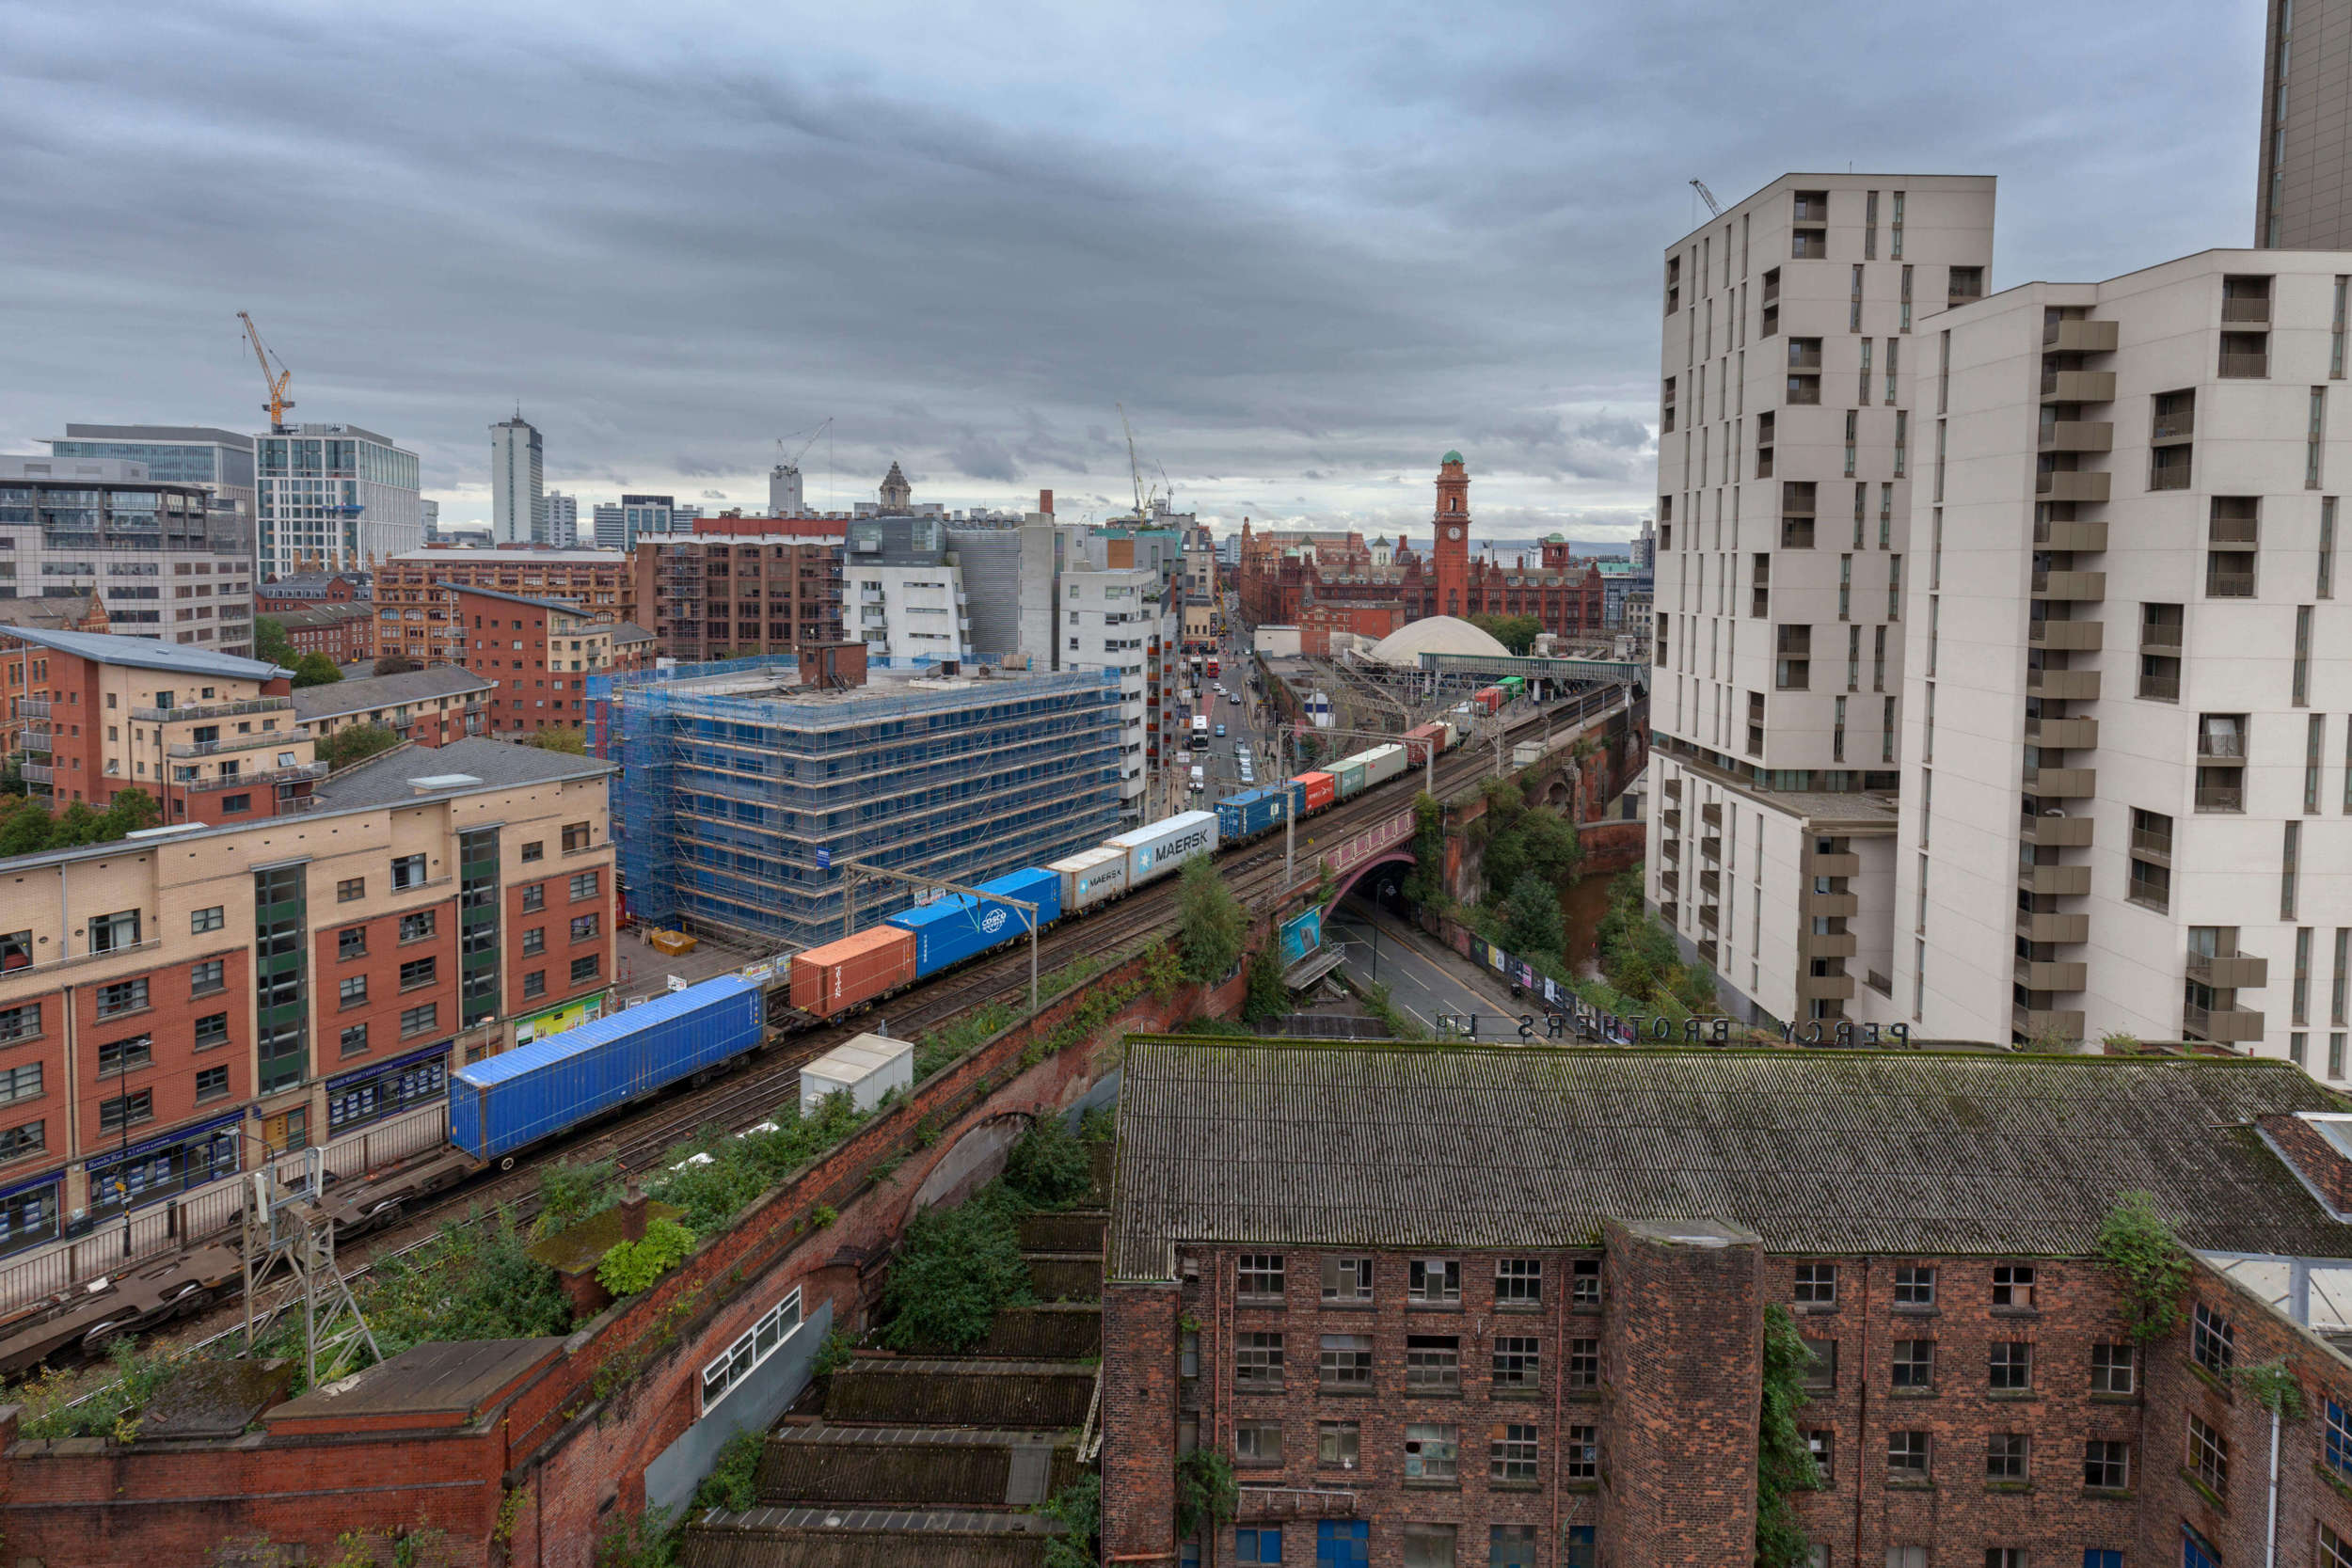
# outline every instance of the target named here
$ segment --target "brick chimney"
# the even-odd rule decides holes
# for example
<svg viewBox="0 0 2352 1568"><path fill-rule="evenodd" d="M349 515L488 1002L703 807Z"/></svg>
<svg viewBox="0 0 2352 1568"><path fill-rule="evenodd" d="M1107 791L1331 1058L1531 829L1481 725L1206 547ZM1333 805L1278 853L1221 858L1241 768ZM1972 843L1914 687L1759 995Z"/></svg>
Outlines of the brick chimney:
<svg viewBox="0 0 2352 1568"><path fill-rule="evenodd" d="M1054 513L1054 492L1049 488L1040 490L1038 511L1050 515Z"/></svg>

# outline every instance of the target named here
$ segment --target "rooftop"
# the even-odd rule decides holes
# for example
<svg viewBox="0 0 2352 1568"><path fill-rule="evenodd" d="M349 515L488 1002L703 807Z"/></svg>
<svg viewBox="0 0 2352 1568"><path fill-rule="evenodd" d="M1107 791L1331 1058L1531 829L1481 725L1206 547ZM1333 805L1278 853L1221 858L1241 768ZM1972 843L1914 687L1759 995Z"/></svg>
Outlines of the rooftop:
<svg viewBox="0 0 2352 1568"><path fill-rule="evenodd" d="M353 601L344 603L321 603L297 609L263 611L264 616L288 629L331 626L355 621L373 619L374 611L370 604Z"/></svg>
<svg viewBox="0 0 2352 1568"><path fill-rule="evenodd" d="M597 564L617 566L627 564L627 556L616 550L501 547L492 548L456 546L430 548L402 553L391 558L393 564L422 564L435 562L537 564L542 565ZM443 524L444 530L463 525Z"/></svg>
<svg viewBox="0 0 2352 1568"><path fill-rule="evenodd" d="M529 596L484 587L458 585L453 591L469 594L576 616L588 617L591 613L574 600Z"/></svg>
<svg viewBox="0 0 2352 1568"><path fill-rule="evenodd" d="M458 795L486 788L511 787L602 777L613 771L612 763L482 736L466 736L435 749L400 748L360 763L320 783L313 791L323 810L411 803L432 796ZM470 781L420 793L416 784L421 779L462 779Z"/></svg>
<svg viewBox="0 0 2352 1568"><path fill-rule="evenodd" d="M459 1425L497 1401L564 1345L563 1337L427 1342L414 1347L360 1372L314 1388L267 1413L271 1426L326 1420L345 1424L357 1418L417 1418L415 1425Z"/></svg>
<svg viewBox="0 0 2352 1568"><path fill-rule="evenodd" d="M1120 1102L1109 1274L1120 1280L1171 1279L1180 1243L1476 1248L1597 1246L1602 1220L1721 1220L1752 1227L1776 1254L2087 1256L2118 1194L2146 1190L2186 1244L2204 1251L2352 1258L2352 1229L2334 1221L2249 1125L2257 1114L2344 1109L2347 1103L2283 1059L2165 1058L1786 1050L1387 1046L1140 1037L1129 1041Z"/></svg>
<svg viewBox="0 0 2352 1568"><path fill-rule="evenodd" d="M215 443L251 452L255 440L251 435L213 427L161 425L120 425L69 422L66 427L66 439L159 442Z"/></svg>
<svg viewBox="0 0 2352 1568"><path fill-rule="evenodd" d="M1491 656L1507 655L1509 650L1489 633L1464 619L1439 615L1412 622L1380 640L1370 651L1369 657L1377 662L1402 668L1417 668L1420 657L1423 652Z"/></svg>
<svg viewBox="0 0 2352 1568"><path fill-rule="evenodd" d="M297 720L307 721L496 689L498 682L454 665L437 665L398 674L354 679L295 689L293 694Z"/></svg>
<svg viewBox="0 0 2352 1568"><path fill-rule="evenodd" d="M612 626L613 641L617 644L631 644L657 641L654 634L632 623L621 622Z"/></svg>
<svg viewBox="0 0 2352 1568"><path fill-rule="evenodd" d="M293 673L268 662L238 657L190 645L164 642L148 638L70 631L16 625L8 626L2 635L95 662L196 675L210 675L261 681Z"/></svg>

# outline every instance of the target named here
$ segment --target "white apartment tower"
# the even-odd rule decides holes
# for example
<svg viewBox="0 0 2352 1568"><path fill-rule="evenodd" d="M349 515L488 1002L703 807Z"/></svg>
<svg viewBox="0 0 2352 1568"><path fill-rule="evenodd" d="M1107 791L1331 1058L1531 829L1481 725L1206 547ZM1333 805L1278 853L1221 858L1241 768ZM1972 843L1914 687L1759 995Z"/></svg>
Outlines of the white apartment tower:
<svg viewBox="0 0 2352 1568"><path fill-rule="evenodd" d="M490 425L491 448L490 483L493 507L493 544L500 546L546 542L547 529L541 434L517 413L512 419Z"/></svg>
<svg viewBox="0 0 2352 1568"><path fill-rule="evenodd" d="M1951 1037L2201 1039L2293 1058L2333 1083L2344 1080L2352 949L2352 616L2337 602L2338 492L2352 483L2346 383L2347 257L2342 251L2206 251L2097 284L2026 284L1931 323L1915 362L1924 472L1913 536L1922 557L1907 662L1901 845L1897 860L1895 994L1915 1032Z"/></svg>
<svg viewBox="0 0 2352 1568"><path fill-rule="evenodd" d="M1725 990L1781 1022L1897 1021L1893 922L1912 481L1923 450L1911 391L1929 317L1984 293L1991 261L1995 182L1991 177L1788 174L1669 247L1663 258L1661 400L1654 600L1652 813L1645 890L1684 950L1713 965Z"/></svg>
<svg viewBox="0 0 2352 1568"><path fill-rule="evenodd" d="M359 569L423 546L423 525L418 456L373 431L345 424L308 423L254 436L260 572L268 579L306 571L340 572Z"/></svg>
<svg viewBox="0 0 2352 1568"><path fill-rule="evenodd" d="M570 549L578 546L578 499L559 491L548 491L544 498L545 528L541 542L559 549Z"/></svg>
<svg viewBox="0 0 2352 1568"><path fill-rule="evenodd" d="M797 466L787 463L780 463L772 467L769 480L769 515L779 517L798 517L805 515L802 470Z"/></svg>

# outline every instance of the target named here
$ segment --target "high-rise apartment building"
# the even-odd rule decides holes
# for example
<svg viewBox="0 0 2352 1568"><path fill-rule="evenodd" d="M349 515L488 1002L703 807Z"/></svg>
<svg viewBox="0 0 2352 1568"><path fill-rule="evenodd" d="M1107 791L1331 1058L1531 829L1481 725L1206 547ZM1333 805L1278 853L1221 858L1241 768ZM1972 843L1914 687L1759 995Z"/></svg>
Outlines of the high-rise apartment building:
<svg viewBox="0 0 2352 1568"><path fill-rule="evenodd" d="M671 495L624 494L620 506L622 528L616 547L626 550L634 548L639 538L648 534L665 534L672 531L675 518L680 512ZM600 531L598 544L605 543Z"/></svg>
<svg viewBox="0 0 2352 1568"><path fill-rule="evenodd" d="M491 450L490 485L493 504L493 542L500 545L548 543L542 436L517 413L512 419L490 425Z"/></svg>
<svg viewBox="0 0 2352 1568"><path fill-rule="evenodd" d="M567 549L576 547L578 541L578 498L556 491L548 491L543 499L546 522L542 542L553 548Z"/></svg>
<svg viewBox="0 0 2352 1568"><path fill-rule="evenodd" d="M65 437L47 440L53 457L83 459L117 459L143 464L148 477L165 483L199 485L218 500L220 508L233 513L249 537L255 515L254 436L212 427L68 423Z"/></svg>
<svg viewBox="0 0 2352 1568"><path fill-rule="evenodd" d="M726 531L643 538L628 559L635 584L635 600L656 638L659 655L686 663L772 654L793 656L808 643L839 641L843 636L843 549L839 534L804 531L791 519L725 519ZM737 531L761 526L768 531Z"/></svg>
<svg viewBox="0 0 2352 1568"><path fill-rule="evenodd" d="M422 498L420 501L420 515L424 545L429 546L440 542L439 503L436 500Z"/></svg>
<svg viewBox="0 0 2352 1568"><path fill-rule="evenodd" d="M1645 891L1678 940L1756 1010L1783 1021L1896 1018L1891 932L1912 479L1924 452L1911 394L1927 317L1984 294L1991 262L1994 182L1989 176L1786 175L1668 248L1664 262L1652 720L1657 743ZM1437 566L1441 591L1448 573L1442 480Z"/></svg>
<svg viewBox="0 0 2352 1568"><path fill-rule="evenodd" d="M343 571L373 564L423 545L418 455L394 445L389 438L353 425L310 423L254 436L260 569L268 578L302 571Z"/></svg>
<svg viewBox="0 0 2352 1568"><path fill-rule="evenodd" d="M2347 116L2352 116L2352 0L2266 0L2268 16L2261 108L2254 245L2265 248L2326 249L2352 247L2352 133L2347 133Z"/></svg>
<svg viewBox="0 0 2352 1568"><path fill-rule="evenodd" d="M903 661L922 657L961 660L971 656L969 610L960 564L948 560L947 525L940 518L893 515L857 518L849 524L844 570L845 625L855 619L847 635L865 640L871 655Z"/></svg>
<svg viewBox="0 0 2352 1568"><path fill-rule="evenodd" d="M2339 607L2339 492L2352 485L2345 342L2352 258L2337 251L2204 251L2097 284L2026 284L1926 325L1915 356L1920 494L1914 516L1899 845L1895 851L1893 996L1915 1032L1943 1037L2198 1038L2290 1057L2334 1083L2344 1080L2352 981L2352 897L2339 870L2352 859L2352 724L2344 665L2352 615Z"/></svg>
<svg viewBox="0 0 2352 1568"><path fill-rule="evenodd" d="M628 545L624 508L616 503L596 503L592 509L594 547L605 550L624 550Z"/></svg>

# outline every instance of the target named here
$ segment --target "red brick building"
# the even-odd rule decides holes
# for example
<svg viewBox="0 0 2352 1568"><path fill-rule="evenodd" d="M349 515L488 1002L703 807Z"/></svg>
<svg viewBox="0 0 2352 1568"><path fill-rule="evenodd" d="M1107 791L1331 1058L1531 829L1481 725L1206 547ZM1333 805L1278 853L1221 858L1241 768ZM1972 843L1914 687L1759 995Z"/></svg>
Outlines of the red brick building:
<svg viewBox="0 0 2352 1568"><path fill-rule="evenodd" d="M841 521L723 517L699 520L692 535L644 535L632 553L636 600L655 635L659 655L686 662L769 654L797 655L809 643L835 642L842 638L843 558Z"/></svg>
<svg viewBox="0 0 2352 1568"><path fill-rule="evenodd" d="M1165 1039L1128 1047L1104 1323L1104 1548L1110 1560L1715 1568L1752 1560L1768 1309L1786 1308L1807 1352L1798 1424L1822 1481L1794 1503L1817 1563L1835 1568L2352 1562L2352 1324L2330 1292L2352 1283L2352 1120L2346 1102L2286 1062L1788 1051L1452 1048L1443 1051ZM2097 1238L2120 1194L2142 1191L2201 1260L2176 1327L2142 1342ZM1192 1446L1228 1455L1240 1479L1239 1516L1209 1540L1176 1540L1170 1474ZM2274 1367L2302 1416L2275 1426L2248 1372Z"/></svg>
<svg viewBox="0 0 2352 1568"><path fill-rule="evenodd" d="M376 624L372 607L363 604L320 604L294 610L264 611L268 618L283 627L294 655L322 654L339 665L375 658L374 632Z"/></svg>
<svg viewBox="0 0 2352 1568"><path fill-rule="evenodd" d="M255 609L258 613L270 614L313 608L321 605L367 604L373 601L373 575L367 572L292 574L260 585L255 589Z"/></svg>
<svg viewBox="0 0 2352 1568"><path fill-rule="evenodd" d="M587 684L589 677L648 666L652 639L639 628L601 619L573 604L463 586L451 591L455 626L465 637L451 661L496 684L484 704L485 734L508 737L554 726L587 726Z"/></svg>
<svg viewBox="0 0 2352 1568"><path fill-rule="evenodd" d="M403 656L421 663L453 661L461 643L449 590L469 587L567 602L613 623L636 620L635 586L628 556L618 552L512 545L490 548L438 546L396 556L376 574L374 588L379 654Z"/></svg>

